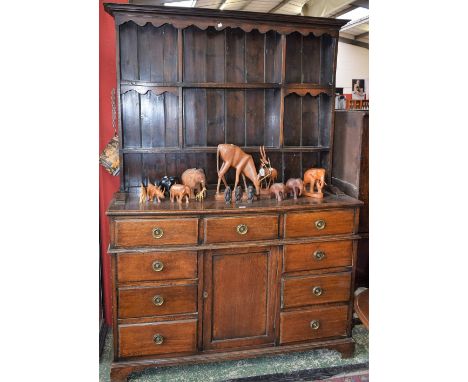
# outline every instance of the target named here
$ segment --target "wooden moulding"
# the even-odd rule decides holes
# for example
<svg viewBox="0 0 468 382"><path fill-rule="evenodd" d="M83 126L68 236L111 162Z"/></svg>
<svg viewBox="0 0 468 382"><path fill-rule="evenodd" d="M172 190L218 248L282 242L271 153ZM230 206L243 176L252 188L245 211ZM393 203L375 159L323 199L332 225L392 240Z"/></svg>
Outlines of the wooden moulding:
<svg viewBox="0 0 468 382"><path fill-rule="evenodd" d="M107 12L115 17L117 26L129 21L133 21L138 25L143 26L149 23L157 27L169 23L177 28L182 29L193 25L203 30L213 27L220 31L226 28L239 28L248 33L255 29L262 33L273 30L283 34L288 34L296 32L306 36L312 33L317 37L327 33L333 37L338 37L339 29L349 21L338 19L268 14L254 12L224 11L209 9L192 8L188 9L172 7L105 3L104 7Z"/></svg>
<svg viewBox="0 0 468 382"><path fill-rule="evenodd" d="M355 344L353 338L345 338L341 339L333 339L326 341L272 347L272 346L253 349L222 352L197 354L193 355L178 356L163 358L138 360L130 361L114 362L111 367L111 382L125 382L131 373L136 372L152 367L171 366L185 364L197 364L224 361L227 360L235 360L281 354L289 352L297 352L311 350L320 348L323 349L335 350L341 353L342 358L350 358L354 352Z"/></svg>

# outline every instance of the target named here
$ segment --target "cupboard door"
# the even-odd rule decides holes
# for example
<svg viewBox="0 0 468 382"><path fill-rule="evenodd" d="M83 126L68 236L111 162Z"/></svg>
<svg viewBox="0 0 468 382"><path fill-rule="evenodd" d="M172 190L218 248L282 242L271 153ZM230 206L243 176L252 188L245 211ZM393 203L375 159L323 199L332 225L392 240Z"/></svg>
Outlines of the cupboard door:
<svg viewBox="0 0 468 382"><path fill-rule="evenodd" d="M275 339L275 326L279 297L278 281L279 251L277 247L258 247L252 248L221 250L214 250L206 252L204 258L204 299L205 297L203 324L203 333L204 349L219 349L248 347L261 344L273 344Z"/></svg>

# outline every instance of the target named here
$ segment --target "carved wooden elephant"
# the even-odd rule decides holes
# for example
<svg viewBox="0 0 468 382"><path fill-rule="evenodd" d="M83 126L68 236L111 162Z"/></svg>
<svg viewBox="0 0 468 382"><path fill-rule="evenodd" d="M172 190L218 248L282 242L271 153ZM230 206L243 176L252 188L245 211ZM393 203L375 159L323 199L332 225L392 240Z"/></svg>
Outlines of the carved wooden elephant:
<svg viewBox="0 0 468 382"><path fill-rule="evenodd" d="M174 203L174 198L177 198L177 203L182 203L183 199L186 198L186 203L190 202L189 201L190 191L190 187L187 186L182 184L174 184L170 189L170 201Z"/></svg>
<svg viewBox="0 0 468 382"><path fill-rule="evenodd" d="M199 194L206 184L206 176L204 170L200 168L191 168L184 171L181 177L182 183L190 188L190 198L195 198L194 189Z"/></svg>
<svg viewBox="0 0 468 382"><path fill-rule="evenodd" d="M275 183L270 186L269 191L270 195L274 194L276 198L277 201L281 201L285 198L287 197L287 187L282 183Z"/></svg>
<svg viewBox="0 0 468 382"><path fill-rule="evenodd" d="M302 179L298 178L291 178L287 180L286 185L288 192L290 192L293 196L296 200L298 195L301 196L304 188L304 185Z"/></svg>
<svg viewBox="0 0 468 382"><path fill-rule="evenodd" d="M318 193L322 193L322 190L325 185L325 169L321 168L312 168L305 171L304 176L304 190L307 191L307 185L310 185L310 193L314 193L316 187Z"/></svg>

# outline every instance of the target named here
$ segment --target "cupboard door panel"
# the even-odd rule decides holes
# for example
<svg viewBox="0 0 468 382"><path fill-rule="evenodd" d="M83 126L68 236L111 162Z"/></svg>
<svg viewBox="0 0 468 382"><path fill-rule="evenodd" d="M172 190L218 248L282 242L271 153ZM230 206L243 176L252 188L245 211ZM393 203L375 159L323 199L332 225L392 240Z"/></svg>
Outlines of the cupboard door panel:
<svg viewBox="0 0 468 382"><path fill-rule="evenodd" d="M205 290L204 323L204 349L237 348L261 344L274 343L274 331L276 304L278 297L277 283L278 249L261 247L253 249L236 249L217 251L210 251L206 253L204 267Z"/></svg>

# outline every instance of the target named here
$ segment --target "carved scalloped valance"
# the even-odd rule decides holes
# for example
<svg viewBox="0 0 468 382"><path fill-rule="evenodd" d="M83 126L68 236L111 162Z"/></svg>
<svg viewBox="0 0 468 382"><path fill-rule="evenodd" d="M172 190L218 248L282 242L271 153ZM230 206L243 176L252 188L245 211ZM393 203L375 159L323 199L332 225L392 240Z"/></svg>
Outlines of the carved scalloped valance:
<svg viewBox="0 0 468 382"><path fill-rule="evenodd" d="M314 97L318 96L321 94L325 94L331 96L332 94L332 89L330 88L286 88L284 92L285 92L285 96L286 96L293 93L297 95L302 97L308 94Z"/></svg>
<svg viewBox="0 0 468 382"><path fill-rule="evenodd" d="M140 26L144 26L149 23L155 27L159 27L165 24L171 25L177 29L183 29L194 26L202 30L212 27L219 31L229 28L239 28L245 32L248 33L255 29L262 34L272 31L286 35L296 32L301 34L305 37L312 33L316 38L324 34L328 34L334 37L338 37L338 32L326 31L327 30L304 28L298 28L291 26L276 26L273 28L270 24L247 23L243 22L242 24L234 21L227 21L225 20L217 22L212 20L202 19L192 20L184 18L184 19L173 19L169 22L166 18L153 17L149 18L144 16L140 17L134 17L116 16L116 24L121 25L127 22L133 22Z"/></svg>
<svg viewBox="0 0 468 382"><path fill-rule="evenodd" d="M167 23L179 29L183 29L192 26L205 30L210 27L220 30L227 28L239 28L248 33L255 29L263 34L269 31L274 31L285 35L296 32L306 36L311 33L315 36L327 34L333 37L338 37L339 29L345 24L347 20L286 15L233 11L222 11L210 9L194 8L183 8L126 4L112 4L106 3L105 8L108 13L114 16L117 26L129 21L134 21L138 26L143 26L150 22L155 28Z"/></svg>
<svg viewBox="0 0 468 382"><path fill-rule="evenodd" d="M122 86L121 84L121 94L124 94L130 91L135 91L140 94L144 95L150 91L154 94L158 96L164 93L170 93L175 95L178 96L178 88L174 87L170 87L148 86L139 86L123 84Z"/></svg>

